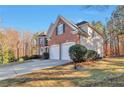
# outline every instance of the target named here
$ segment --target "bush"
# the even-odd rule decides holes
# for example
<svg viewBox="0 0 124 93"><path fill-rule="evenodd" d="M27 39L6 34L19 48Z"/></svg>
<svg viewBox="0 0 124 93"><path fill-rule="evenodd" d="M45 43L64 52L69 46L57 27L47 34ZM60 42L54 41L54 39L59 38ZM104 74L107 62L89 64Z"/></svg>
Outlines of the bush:
<svg viewBox="0 0 124 93"><path fill-rule="evenodd" d="M24 59L23 58L19 58L19 62L24 62Z"/></svg>
<svg viewBox="0 0 124 93"><path fill-rule="evenodd" d="M33 59L37 59L41 58L41 55L31 55L33 56L28 57L30 56L24 56L20 58L23 58L25 60Z"/></svg>
<svg viewBox="0 0 124 93"><path fill-rule="evenodd" d="M45 52L44 54L43 52L43 58L45 59L49 59L49 53Z"/></svg>
<svg viewBox="0 0 124 93"><path fill-rule="evenodd" d="M87 51L87 48L82 45L78 44L71 46L69 50L69 53L70 57L72 60L77 62L84 61L84 58Z"/></svg>
<svg viewBox="0 0 124 93"><path fill-rule="evenodd" d="M87 52L85 56L87 61L93 61L97 59L97 55L98 55L96 51L92 50L87 50Z"/></svg>
<svg viewBox="0 0 124 93"><path fill-rule="evenodd" d="M75 70L76 68L76 63L79 62L84 61L85 55L87 52L87 48L85 46L78 44L74 45L69 48L69 53L70 57L75 63Z"/></svg>
<svg viewBox="0 0 124 93"><path fill-rule="evenodd" d="M41 55L33 55L29 58L32 59L37 59L41 58Z"/></svg>
<svg viewBox="0 0 124 93"><path fill-rule="evenodd" d="M23 58L24 60L28 60L30 58L27 56L22 56L24 57L20 57Z"/></svg>

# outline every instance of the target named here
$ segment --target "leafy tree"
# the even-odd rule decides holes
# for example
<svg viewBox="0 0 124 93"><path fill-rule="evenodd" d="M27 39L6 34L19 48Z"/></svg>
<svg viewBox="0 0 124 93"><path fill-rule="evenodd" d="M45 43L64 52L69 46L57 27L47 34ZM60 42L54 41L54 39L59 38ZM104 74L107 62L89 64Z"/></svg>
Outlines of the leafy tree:
<svg viewBox="0 0 124 93"><path fill-rule="evenodd" d="M85 46L78 44L74 45L69 48L69 53L70 57L73 61L75 64L74 68L77 69L77 64L76 66L77 63L85 60L85 55L87 51L87 48Z"/></svg>
<svg viewBox="0 0 124 93"><path fill-rule="evenodd" d="M94 20L92 23L95 28L100 31L103 31L104 27L104 26L101 21L94 22Z"/></svg>
<svg viewBox="0 0 124 93"><path fill-rule="evenodd" d="M6 45L2 48L4 48L4 52L3 59L3 64L8 64L9 62L9 50L7 46Z"/></svg>
<svg viewBox="0 0 124 93"><path fill-rule="evenodd" d="M108 32L106 26L104 25L103 24L101 21L96 21L98 22L92 21L92 24L95 28L96 29L101 32L103 33L104 39L105 40L109 39L108 38Z"/></svg>
<svg viewBox="0 0 124 93"><path fill-rule="evenodd" d="M33 37L31 33L29 32L24 32L23 35L23 53L24 55L22 56L31 56L32 52L31 54L32 50L32 37Z"/></svg>
<svg viewBox="0 0 124 93"><path fill-rule="evenodd" d="M2 64L3 63L3 59L2 48L0 48L0 64Z"/></svg>
<svg viewBox="0 0 124 93"><path fill-rule="evenodd" d="M114 30L118 33L116 34L124 33L124 25L123 27L124 23L124 6L120 6L122 5L118 6L114 12L112 14L111 19L113 22L113 30Z"/></svg>
<svg viewBox="0 0 124 93"><path fill-rule="evenodd" d="M17 58L27 55L29 55L30 57L31 53L31 49L32 45L31 44L32 34L28 32L25 32L23 36L22 35L22 34L15 29L13 28L5 28L7 29L1 28L0 31L0 46L2 49L3 59L6 60L4 63L8 62L5 56L7 53L8 50L10 53L10 50L13 51L12 56L8 59L11 61L13 60L11 58L15 56L16 59L19 59ZM33 47L35 47L34 45ZM6 48L7 46L7 50Z"/></svg>
<svg viewBox="0 0 124 93"><path fill-rule="evenodd" d="M117 6L116 10L112 13L111 18L108 23L108 28L110 35L110 48L111 50L110 51L111 55L117 54L115 55L120 55L119 42L120 42L119 39L119 35L124 33L124 6L119 6L121 5Z"/></svg>

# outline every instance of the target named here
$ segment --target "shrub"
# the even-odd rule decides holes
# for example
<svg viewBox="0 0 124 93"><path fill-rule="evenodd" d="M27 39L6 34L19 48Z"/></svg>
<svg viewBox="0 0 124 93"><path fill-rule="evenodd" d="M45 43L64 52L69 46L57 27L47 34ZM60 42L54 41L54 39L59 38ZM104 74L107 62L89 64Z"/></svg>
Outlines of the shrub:
<svg viewBox="0 0 124 93"><path fill-rule="evenodd" d="M27 55L20 58L23 58L24 60L28 60L29 58Z"/></svg>
<svg viewBox="0 0 124 93"><path fill-rule="evenodd" d="M76 68L76 63L79 62L84 61L85 55L87 51L87 48L85 46L78 44L74 45L69 48L69 54L71 59L72 59L75 64L75 70Z"/></svg>
<svg viewBox="0 0 124 93"><path fill-rule="evenodd" d="M25 60L33 59L37 59L41 58L41 55L31 55L33 56L28 57L30 56L24 56L20 58L23 58Z"/></svg>
<svg viewBox="0 0 124 93"><path fill-rule="evenodd" d="M49 59L49 53L45 52L44 54L43 52L43 58L45 59Z"/></svg>
<svg viewBox="0 0 124 93"><path fill-rule="evenodd" d="M87 52L85 56L87 61L93 61L97 59L97 55L98 55L96 51L92 50L87 50Z"/></svg>
<svg viewBox="0 0 124 93"><path fill-rule="evenodd" d="M19 58L19 62L24 62L24 59L23 58Z"/></svg>
<svg viewBox="0 0 124 93"><path fill-rule="evenodd" d="M38 59L42 57L39 55L33 55L29 58L32 59Z"/></svg>

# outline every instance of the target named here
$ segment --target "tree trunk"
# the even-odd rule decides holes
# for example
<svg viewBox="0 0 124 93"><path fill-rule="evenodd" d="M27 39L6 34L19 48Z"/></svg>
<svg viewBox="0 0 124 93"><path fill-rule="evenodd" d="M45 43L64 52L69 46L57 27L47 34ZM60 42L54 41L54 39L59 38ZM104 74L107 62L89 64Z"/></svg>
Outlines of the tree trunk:
<svg viewBox="0 0 124 93"><path fill-rule="evenodd" d="M118 55L120 55L120 51L119 42L119 37L117 35L118 47Z"/></svg>
<svg viewBox="0 0 124 93"><path fill-rule="evenodd" d="M107 41L105 41L104 46L104 56L106 57L108 54L108 46L107 48L108 44Z"/></svg>
<svg viewBox="0 0 124 93"><path fill-rule="evenodd" d="M76 71L77 67L77 62L74 62L74 68Z"/></svg>
<svg viewBox="0 0 124 93"><path fill-rule="evenodd" d="M19 58L19 48L17 48L17 61Z"/></svg>

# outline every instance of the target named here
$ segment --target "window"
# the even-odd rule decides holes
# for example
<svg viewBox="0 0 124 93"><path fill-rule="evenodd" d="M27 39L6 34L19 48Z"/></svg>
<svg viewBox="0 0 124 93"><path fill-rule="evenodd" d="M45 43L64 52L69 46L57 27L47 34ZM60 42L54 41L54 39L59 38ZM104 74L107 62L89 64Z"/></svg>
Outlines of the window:
<svg viewBox="0 0 124 93"><path fill-rule="evenodd" d="M41 46L44 42L44 38L42 36L40 39L40 44Z"/></svg>
<svg viewBox="0 0 124 93"><path fill-rule="evenodd" d="M65 28L64 24L62 24L58 25L58 27L56 29L57 36L58 35L60 35L64 33Z"/></svg>
<svg viewBox="0 0 124 93"><path fill-rule="evenodd" d="M39 40L39 45L40 45L44 46L46 42L45 41L45 37L40 37Z"/></svg>
<svg viewBox="0 0 124 93"><path fill-rule="evenodd" d="M93 31L92 33L92 37L95 37L95 32Z"/></svg>
<svg viewBox="0 0 124 93"><path fill-rule="evenodd" d="M88 33L92 38L96 36L96 35L95 31L92 30L94 29L88 28Z"/></svg>

